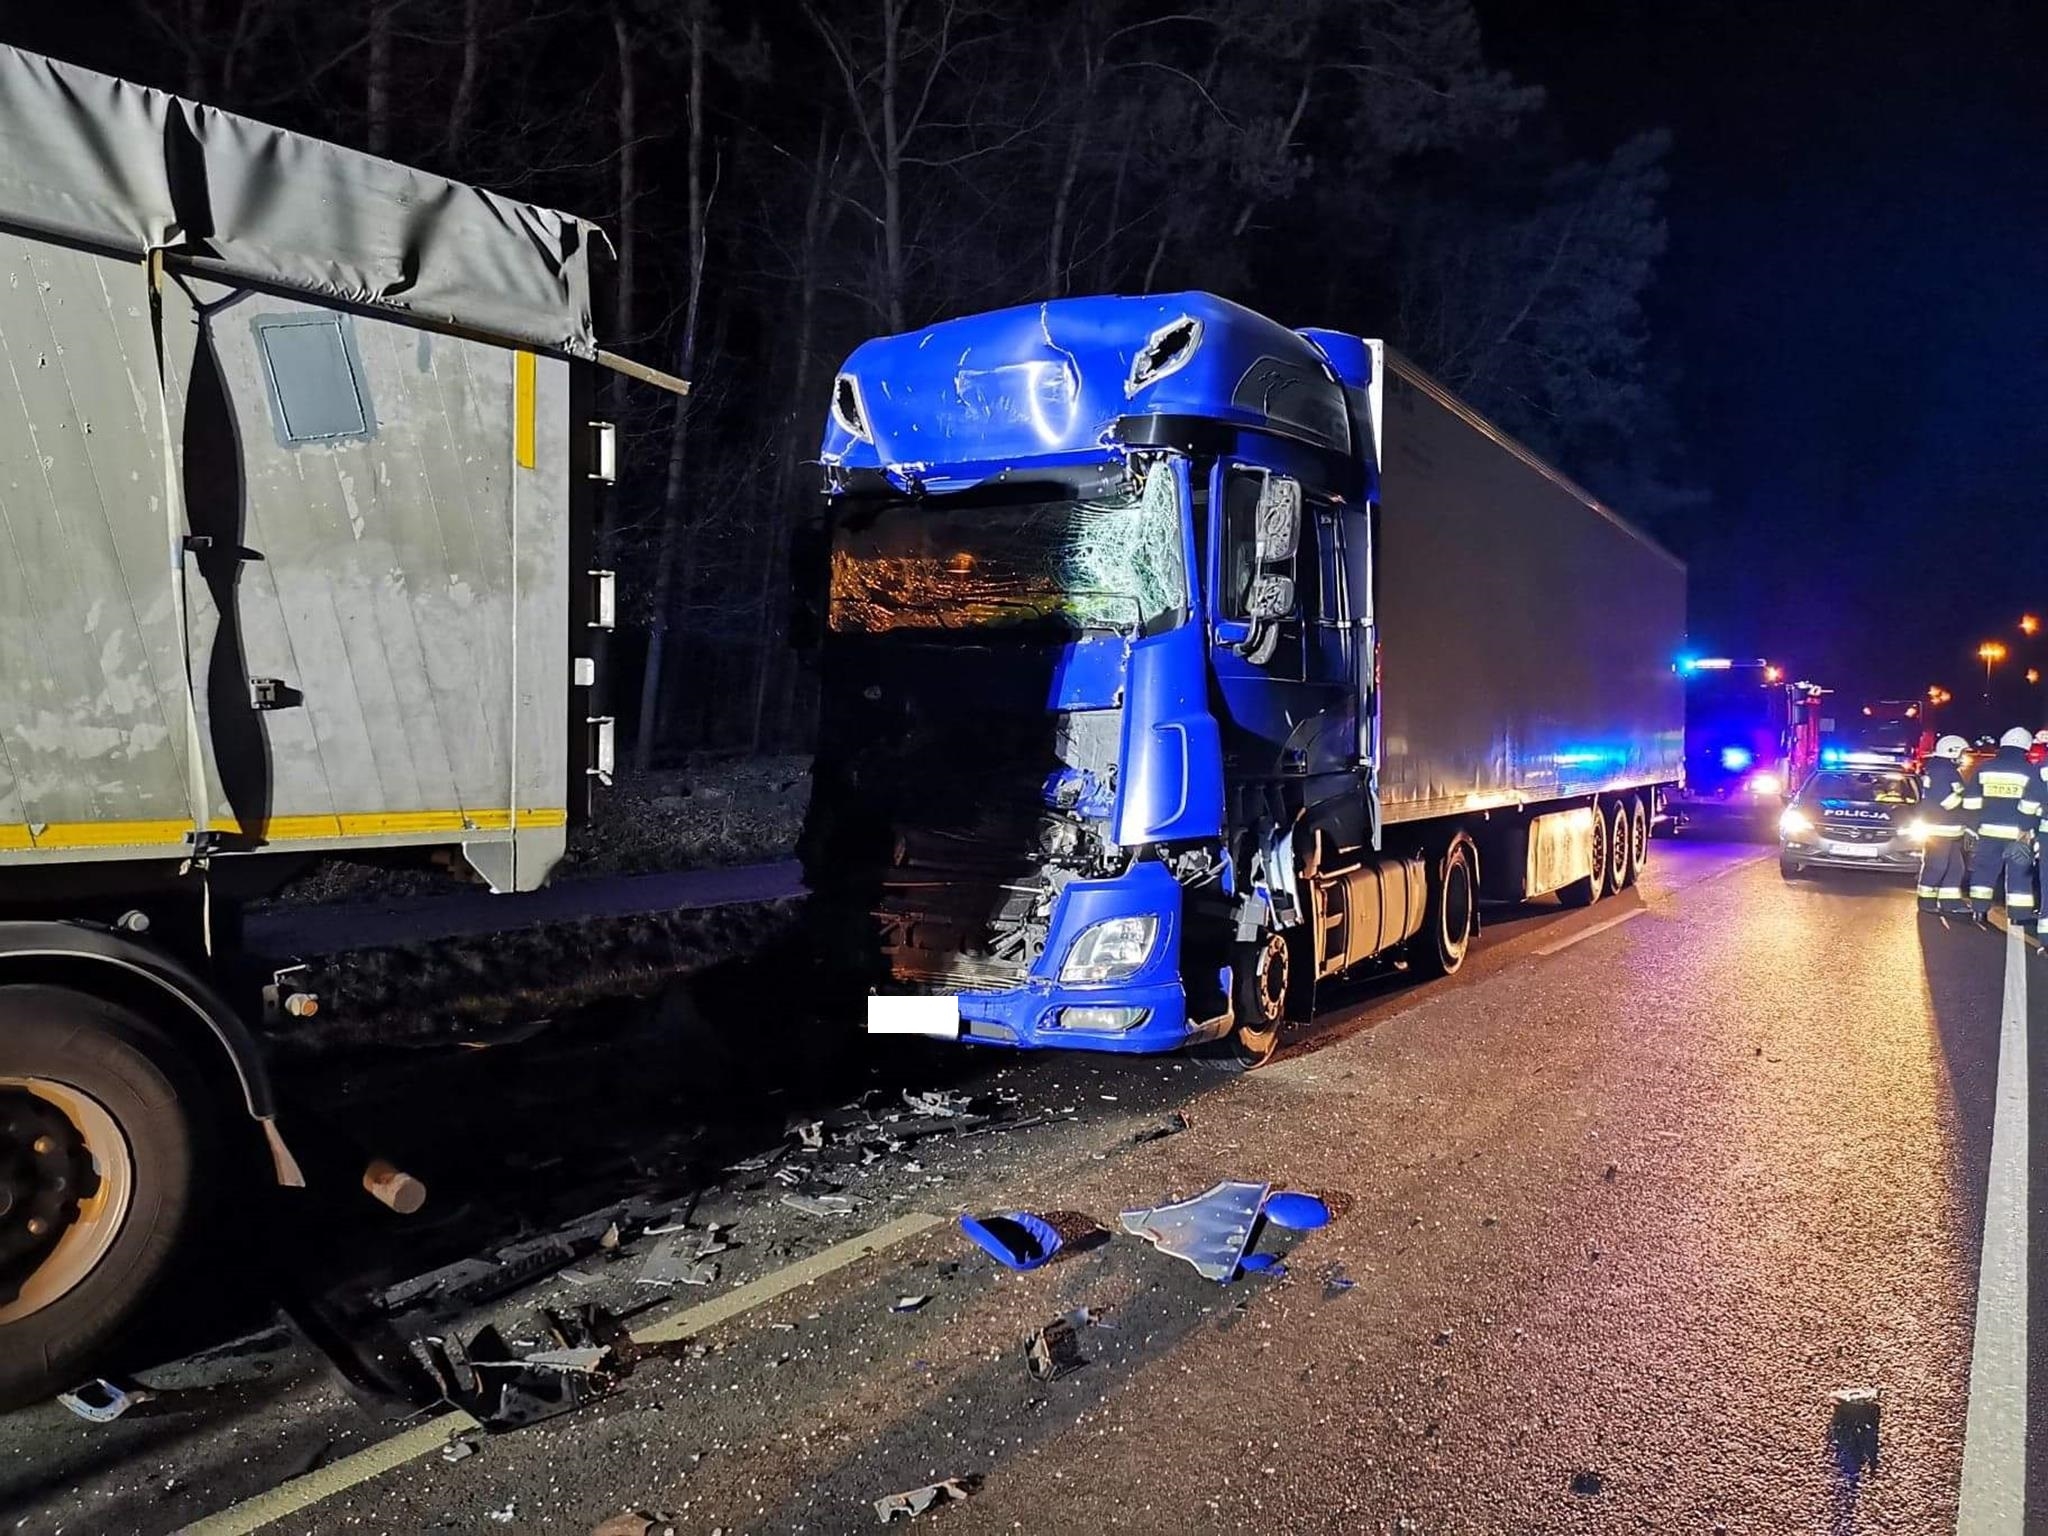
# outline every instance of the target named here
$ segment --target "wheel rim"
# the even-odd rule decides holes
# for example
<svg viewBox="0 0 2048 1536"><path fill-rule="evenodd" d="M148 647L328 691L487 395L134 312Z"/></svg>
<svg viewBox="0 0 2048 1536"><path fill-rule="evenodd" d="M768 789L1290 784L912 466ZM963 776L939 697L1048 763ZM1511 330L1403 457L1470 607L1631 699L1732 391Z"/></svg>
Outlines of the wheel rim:
<svg viewBox="0 0 2048 1536"><path fill-rule="evenodd" d="M1596 892L1605 886L1608 861L1609 824L1607 818L1596 811L1594 818L1591 865L1591 884Z"/></svg>
<svg viewBox="0 0 2048 1536"><path fill-rule="evenodd" d="M1625 807L1617 807L1613 815L1609 844L1610 849L1609 886L1618 889L1626 883L1631 838L1628 813Z"/></svg>
<svg viewBox="0 0 2048 1536"><path fill-rule="evenodd" d="M1261 1011L1257 1028L1260 1033L1276 1028L1285 1017L1286 1001L1290 980L1290 961L1286 942L1282 934L1270 934L1261 951L1254 976L1254 992Z"/></svg>
<svg viewBox="0 0 2048 1536"><path fill-rule="evenodd" d="M1649 852L1648 817L1640 806L1631 813L1631 854L1634 865L1639 870L1646 865Z"/></svg>
<svg viewBox="0 0 2048 1536"><path fill-rule="evenodd" d="M72 1086L41 1078L0 1076L0 1259L0 1325L10 1324L39 1311L73 1290L104 1260L124 1225L134 1197L133 1155L112 1114L95 1099Z"/></svg>

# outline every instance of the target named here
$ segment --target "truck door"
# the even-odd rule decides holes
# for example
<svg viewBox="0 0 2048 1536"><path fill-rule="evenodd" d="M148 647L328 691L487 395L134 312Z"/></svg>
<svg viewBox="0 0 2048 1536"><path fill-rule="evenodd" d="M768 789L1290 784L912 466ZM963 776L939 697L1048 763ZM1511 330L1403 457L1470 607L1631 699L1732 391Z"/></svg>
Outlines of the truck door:
<svg viewBox="0 0 2048 1536"><path fill-rule="evenodd" d="M1212 664L1222 697L1226 771L1239 779L1299 778L1354 771L1360 753L1356 615L1346 579L1346 514L1337 502L1252 463L1224 459L1214 469L1210 493L1208 566ZM1276 482L1282 496L1299 495L1298 533L1291 550L1277 559L1260 548L1259 523L1272 503Z"/></svg>

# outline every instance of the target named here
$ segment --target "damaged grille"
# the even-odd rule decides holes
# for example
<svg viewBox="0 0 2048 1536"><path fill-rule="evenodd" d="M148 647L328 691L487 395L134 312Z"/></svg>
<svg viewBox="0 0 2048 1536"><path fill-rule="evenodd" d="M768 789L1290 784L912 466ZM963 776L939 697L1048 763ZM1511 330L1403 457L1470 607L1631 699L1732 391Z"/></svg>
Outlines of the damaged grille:
<svg viewBox="0 0 2048 1536"><path fill-rule="evenodd" d="M1029 850L1044 850L1048 839L1062 835L1055 819L990 818L973 829L899 828L892 863L882 877L879 903L874 913L890 974L899 982L970 989L1007 987L1021 982L1046 944L1052 903L1063 873L1035 860Z"/></svg>
<svg viewBox="0 0 2048 1536"><path fill-rule="evenodd" d="M816 910L831 912L830 930L863 949L869 986L938 990L995 990L1018 985L1046 945L1054 899L1067 880L1104 871L1113 855L1100 838L1113 796L1122 710L1046 711L1060 654L1051 650L888 646L847 650L848 674L832 680L805 843L806 874Z"/></svg>

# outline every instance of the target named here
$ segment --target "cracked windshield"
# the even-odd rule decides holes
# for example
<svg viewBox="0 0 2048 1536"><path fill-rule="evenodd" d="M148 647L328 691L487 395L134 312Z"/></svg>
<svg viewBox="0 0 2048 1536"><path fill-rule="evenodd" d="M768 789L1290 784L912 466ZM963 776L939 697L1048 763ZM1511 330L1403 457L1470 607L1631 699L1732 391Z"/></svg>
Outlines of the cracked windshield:
<svg viewBox="0 0 2048 1536"><path fill-rule="evenodd" d="M896 503L869 517L851 513L839 530L832 556L830 621L834 631L878 634L901 630L973 630L1052 624L1068 628L1153 632L1172 625L1189 603L1178 494L1170 465L1156 463L1124 491L1088 497L1062 495L1008 504Z"/></svg>

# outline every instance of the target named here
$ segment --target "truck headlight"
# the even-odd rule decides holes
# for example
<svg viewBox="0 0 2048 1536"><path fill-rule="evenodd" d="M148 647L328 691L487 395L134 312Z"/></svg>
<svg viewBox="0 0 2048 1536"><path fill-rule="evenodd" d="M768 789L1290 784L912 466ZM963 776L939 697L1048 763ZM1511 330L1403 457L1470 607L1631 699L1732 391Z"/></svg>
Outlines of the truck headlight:
<svg viewBox="0 0 2048 1536"><path fill-rule="evenodd" d="M1813 830L1813 824L1807 815L1797 808L1788 808L1782 813L1779 824L1780 832L1784 837L1795 840L1811 834Z"/></svg>
<svg viewBox="0 0 2048 1536"><path fill-rule="evenodd" d="M1062 982L1109 982L1126 980L1148 961L1157 935L1158 919L1154 914L1119 916L1091 925L1082 932L1071 947L1059 975Z"/></svg>

